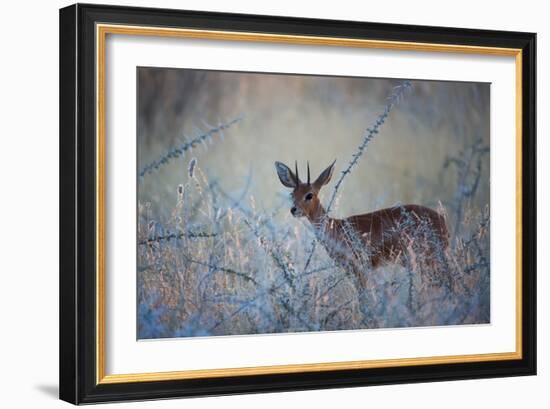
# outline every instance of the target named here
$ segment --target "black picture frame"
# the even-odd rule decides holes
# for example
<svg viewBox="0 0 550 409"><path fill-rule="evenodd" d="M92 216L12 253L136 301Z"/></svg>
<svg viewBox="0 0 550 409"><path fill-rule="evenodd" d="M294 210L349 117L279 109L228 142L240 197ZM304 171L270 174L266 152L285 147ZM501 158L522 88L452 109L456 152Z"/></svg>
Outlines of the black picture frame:
<svg viewBox="0 0 550 409"><path fill-rule="evenodd" d="M536 34L532 33L463 29L236 14L78 4L60 9L60 365L60 399L76 404L115 401L299 390L528 375L536 375L536 93ZM363 39L416 43L512 48L521 50L522 56L522 216L522 297L521 359L311 372L137 382L97 383L98 359L96 348L97 299L96 274L96 153L96 23L165 27L181 27L224 31L266 33L302 36Z"/></svg>

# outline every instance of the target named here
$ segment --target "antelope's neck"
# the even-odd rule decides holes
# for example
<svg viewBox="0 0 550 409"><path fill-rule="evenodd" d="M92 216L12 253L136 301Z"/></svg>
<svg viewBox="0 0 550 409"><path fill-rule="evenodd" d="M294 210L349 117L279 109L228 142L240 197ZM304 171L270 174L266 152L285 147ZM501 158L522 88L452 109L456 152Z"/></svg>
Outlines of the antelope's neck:
<svg viewBox="0 0 550 409"><path fill-rule="evenodd" d="M320 203L317 208L312 214L306 215L317 233L326 234L335 229L337 219L330 218L323 206Z"/></svg>

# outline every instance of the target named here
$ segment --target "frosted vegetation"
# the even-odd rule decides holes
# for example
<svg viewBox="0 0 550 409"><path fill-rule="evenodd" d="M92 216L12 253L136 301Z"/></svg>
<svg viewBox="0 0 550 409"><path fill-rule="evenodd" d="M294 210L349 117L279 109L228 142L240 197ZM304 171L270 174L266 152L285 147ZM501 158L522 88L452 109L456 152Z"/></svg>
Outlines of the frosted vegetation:
<svg viewBox="0 0 550 409"><path fill-rule="evenodd" d="M486 323L490 321L489 200L488 91L479 96L476 87L466 84L444 108L424 104L432 98L436 104L449 97L449 89L434 91L435 84L413 81L368 80L377 87L378 109L365 120L362 130L341 151L311 152L323 137L313 140L304 153L287 142L273 142L274 155L290 163L303 157L316 160L316 170L326 167L336 155L339 159L333 180L325 189L323 203L333 217L343 217L412 201L431 207L445 216L450 233L450 248L438 255L437 269L426 261L426 247L430 239L429 226L419 226L400 265L387 265L374 269L368 264L371 255L358 238L353 244L360 256L368 287L360 294L349 272L336 263L319 244L308 221L291 217L288 191L278 184L272 157L261 157L245 172L236 171L250 147L250 129L263 130L246 124L266 117L260 107L238 106L251 112L230 112L232 120L204 123L180 139L145 137L154 129L167 136L170 129L149 124L171 117L164 113L147 113L149 126L140 123L138 162L137 325L139 338L157 338L429 326ZM175 87L202 81L218 91L218 77L199 77L189 72L180 74L161 72L142 72L138 82L142 109L153 100L160 103L160 96L147 94L148 84L169 77ZM430 139L435 150L408 150L417 160L401 159L398 144L429 146ZM365 177L361 166L374 167L383 162L393 169ZM333 98L357 99L357 91L347 89L340 94L333 89ZM384 191L384 184L390 196L359 200L371 190ZM447 115L469 122L465 125L448 117L449 127L436 118ZM303 98L318 98L319 91L301 90ZM181 109L186 118L197 116L196 107ZM399 189L400 179L409 186L412 172L414 189ZM416 144L410 137L398 139L405 134L423 133ZM251 81L245 73L239 77L239 88ZM217 95L217 111L224 109L224 97ZM390 138L389 145L376 148L374 143ZM213 103L196 99L207 112ZM343 114L339 121L348 123L358 121ZM306 122L312 119L299 109L298 116ZM446 142L433 140L438 133ZM369 159L386 152L388 156ZM406 216L400 223L406 225L409 221ZM279 124L280 133L287 125Z"/></svg>

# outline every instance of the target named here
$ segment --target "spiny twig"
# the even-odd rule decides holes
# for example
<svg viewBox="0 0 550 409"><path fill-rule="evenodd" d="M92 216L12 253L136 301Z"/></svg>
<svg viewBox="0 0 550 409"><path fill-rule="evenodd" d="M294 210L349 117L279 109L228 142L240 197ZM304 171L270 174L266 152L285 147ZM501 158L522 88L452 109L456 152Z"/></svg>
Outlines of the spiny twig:
<svg viewBox="0 0 550 409"><path fill-rule="evenodd" d="M379 131L380 127L384 124L390 112L403 96L406 91L410 89L412 85L410 81L406 80L394 87L392 93L388 96L386 104L382 113L377 118L373 126L367 128L362 141L357 150L352 156L352 158L347 167L341 174L337 182L336 183L327 208L327 213L328 215L336 198L340 188L346 176L351 173L352 168L356 165L358 161L365 151L368 144ZM316 249L317 240L314 240L309 254L305 264L304 271L307 271Z"/></svg>
<svg viewBox="0 0 550 409"><path fill-rule="evenodd" d="M217 265L196 260L190 258L184 254L184 257L188 262L206 267L214 271L218 271L228 273L242 278L258 286L258 282L252 277L246 273L240 272L230 268Z"/></svg>
<svg viewBox="0 0 550 409"><path fill-rule="evenodd" d="M200 232L193 232L185 233L181 232L179 233L170 233L166 235L160 235L148 238L149 239L139 241L138 244L141 245L145 245L157 242L168 241L175 239L182 239L183 237L190 238L207 238L214 237L218 234L214 233Z"/></svg>
<svg viewBox="0 0 550 409"><path fill-rule="evenodd" d="M146 165L139 171L138 175L141 179L147 174L152 173L168 163L172 159L177 158L184 155L185 152L192 149L200 143L204 143L212 138L213 135L218 134L223 137L223 131L242 120L242 116L234 119L229 122L219 125L180 145L172 148L152 162Z"/></svg>
<svg viewBox="0 0 550 409"><path fill-rule="evenodd" d="M404 81L394 88L392 93L388 98L384 110L377 118L373 126L367 128L362 141L353 155L346 169L342 171L340 176L334 187L332 195L327 208L327 214L329 213L345 177L350 174L352 169L358 162L358 161L365 151L368 144L379 131L380 127L384 124L389 114L393 108L399 101L407 90L409 90L412 86L410 81Z"/></svg>
<svg viewBox="0 0 550 409"><path fill-rule="evenodd" d="M489 146L483 144L482 139L477 139L472 145L460 153L458 157L447 157L442 168L447 169L452 165L456 166L457 174L457 185L452 206L455 213L455 218L454 235L458 237L461 232L464 204L475 195L478 189L482 172L482 165L484 156L489 153Z"/></svg>

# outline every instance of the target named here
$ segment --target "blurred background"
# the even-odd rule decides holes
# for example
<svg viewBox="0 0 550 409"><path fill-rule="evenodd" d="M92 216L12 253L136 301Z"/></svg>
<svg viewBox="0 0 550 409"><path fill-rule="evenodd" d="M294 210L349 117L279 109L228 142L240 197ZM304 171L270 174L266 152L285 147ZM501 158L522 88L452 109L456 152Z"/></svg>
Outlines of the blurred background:
<svg viewBox="0 0 550 409"><path fill-rule="evenodd" d="M240 117L244 119L223 132L224 140L215 134L207 149L202 146L160 167L152 177L143 177L138 185L139 199L151 203L153 214L162 219L166 217L174 206L176 187L187 180L186 170L189 160L194 156L210 180L215 180L229 193L238 196L246 189L246 195L254 197L256 206L267 211L278 205L288 192L279 182L273 164L278 159L293 168L296 159L303 179L306 173L306 161L309 160L313 179L336 158L335 178L347 166L352 154L361 141L365 130L383 110L387 97L400 80L371 78L360 78L228 72L140 67L138 71L138 170L154 161L168 150L218 125ZM432 206L451 203L455 199L457 174L451 169L444 169L450 158L459 157L477 142L482 146L489 147L489 84L414 80L410 91L398 103L351 175L346 178L334 216L345 216L399 203L416 203ZM489 203L489 155L484 155L477 194L471 205L478 208ZM326 187L320 198L327 200L331 189Z"/></svg>

